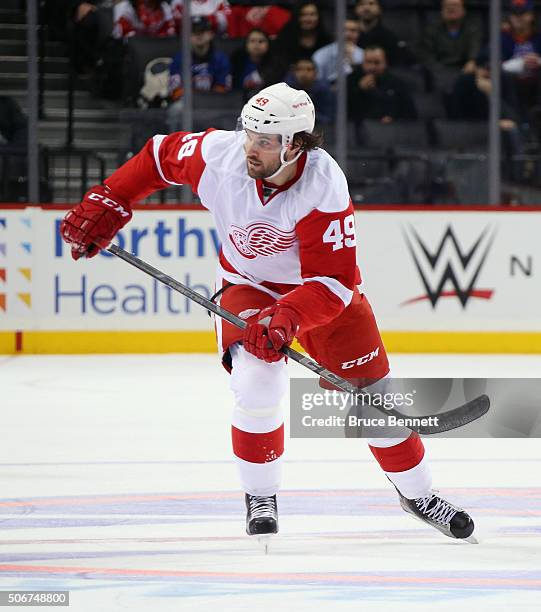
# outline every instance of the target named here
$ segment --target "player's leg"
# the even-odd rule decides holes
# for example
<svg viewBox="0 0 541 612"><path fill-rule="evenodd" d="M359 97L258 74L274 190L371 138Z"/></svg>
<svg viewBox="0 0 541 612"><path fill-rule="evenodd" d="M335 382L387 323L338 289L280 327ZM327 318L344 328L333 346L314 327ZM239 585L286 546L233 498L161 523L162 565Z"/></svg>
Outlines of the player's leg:
<svg viewBox="0 0 541 612"><path fill-rule="evenodd" d="M461 539L469 538L474 531L474 523L468 513L444 499L432 487L432 476L424 445L417 433L401 428L394 431L391 427L389 431L379 432L377 437L367 439L369 448L388 478L396 488L402 508L407 512L429 524L450 537Z"/></svg>
<svg viewBox="0 0 541 612"><path fill-rule="evenodd" d="M416 433L409 430L400 431L404 428L389 428L389 432L379 432L377 437L367 438L370 450L387 477L402 495L411 499L419 498L429 493L432 487L432 475L424 445L421 439ZM382 437L385 433L389 434L388 437Z"/></svg>
<svg viewBox="0 0 541 612"><path fill-rule="evenodd" d="M438 496L432 489L432 476L423 441L416 433L404 427L378 428L377 433L367 439L370 449L387 477L398 491L401 504L404 509L429 523L451 537L466 538L473 532L473 520L461 509L453 506ZM314 330L299 339L311 355L330 370L363 387L368 383L374 383L373 388L384 385L384 377L388 376L389 368L385 349L371 308L366 298L356 293L351 303L341 316L327 326Z"/></svg>
<svg viewBox="0 0 541 612"><path fill-rule="evenodd" d="M231 372L230 385L235 401L232 417L232 444L242 487L246 494L247 516L247 531L251 536L278 532L278 524L276 496L281 484L281 459L284 448L284 437L283 414L281 403L287 389L288 380L285 361L267 363L246 352L240 343L243 331L223 321L216 321L218 339L223 356L223 364ZM237 285L226 290L221 296L221 306L249 321L258 317L259 311L275 302L273 297L252 287Z"/></svg>
<svg viewBox="0 0 541 612"><path fill-rule="evenodd" d="M284 436L283 413L281 403L287 389L288 380L285 361L267 363L246 352L241 344L235 343L230 349L232 360L232 369L230 383L235 399L235 405L232 417L232 443L242 487L246 494L247 514L247 530L250 535L266 533L276 533L278 529L277 519L276 496L281 484L282 456L284 449Z"/></svg>
<svg viewBox="0 0 541 612"><path fill-rule="evenodd" d="M312 356L327 368L360 386L375 390L389 373L389 365L386 353L373 312L365 296L355 293L350 306L336 319L326 326L314 330L299 339ZM428 492L431 487L431 475L422 440L408 429L401 427L378 428L367 440L374 456L391 482L407 497L418 497Z"/></svg>
<svg viewBox="0 0 541 612"><path fill-rule="evenodd" d="M314 330L299 339L312 356L325 367L360 386L375 389L389 373L389 365L385 349L371 308L365 296L355 293L352 301L344 313L328 325ZM367 440L376 459L392 483L407 496L412 494L416 497L429 491L431 486L431 478L423 444L420 438L404 427L380 428Z"/></svg>

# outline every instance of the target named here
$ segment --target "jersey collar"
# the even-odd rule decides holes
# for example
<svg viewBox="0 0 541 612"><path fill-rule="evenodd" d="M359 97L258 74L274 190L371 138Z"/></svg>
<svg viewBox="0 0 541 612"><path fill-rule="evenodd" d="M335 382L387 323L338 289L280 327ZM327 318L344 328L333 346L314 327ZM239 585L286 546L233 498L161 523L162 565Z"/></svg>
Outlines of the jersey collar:
<svg viewBox="0 0 541 612"><path fill-rule="evenodd" d="M276 185L269 181L262 179L256 179L256 185L259 198L263 206L269 203L275 196L291 187L301 176L307 161L307 154L305 151L297 161L296 173L289 181L282 185ZM264 185L275 190L266 201L264 200L263 191Z"/></svg>

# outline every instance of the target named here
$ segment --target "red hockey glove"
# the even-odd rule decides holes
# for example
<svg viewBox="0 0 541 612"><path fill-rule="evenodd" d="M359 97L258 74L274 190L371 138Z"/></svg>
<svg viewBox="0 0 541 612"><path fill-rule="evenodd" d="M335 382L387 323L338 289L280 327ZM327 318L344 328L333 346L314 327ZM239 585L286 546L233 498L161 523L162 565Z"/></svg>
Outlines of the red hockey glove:
<svg viewBox="0 0 541 612"><path fill-rule="evenodd" d="M243 343L245 350L253 354L258 358L270 363L278 361L285 355L280 350L292 342L299 326L300 317L292 308L276 304L263 310L257 322L247 325L244 331Z"/></svg>
<svg viewBox="0 0 541 612"><path fill-rule="evenodd" d="M129 222L132 216L131 208L124 202L111 194L107 187L97 185L89 190L85 195L82 202L76 206L65 215L60 227L60 232L64 241L71 245L71 256L76 260L84 256L89 258L95 256L101 248L106 248L120 229Z"/></svg>

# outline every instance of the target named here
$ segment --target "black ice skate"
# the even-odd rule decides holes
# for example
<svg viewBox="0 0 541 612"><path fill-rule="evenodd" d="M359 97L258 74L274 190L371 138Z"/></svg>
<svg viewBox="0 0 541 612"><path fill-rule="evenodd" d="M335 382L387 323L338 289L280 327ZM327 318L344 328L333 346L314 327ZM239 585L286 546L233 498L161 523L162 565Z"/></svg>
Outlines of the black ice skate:
<svg viewBox="0 0 541 612"><path fill-rule="evenodd" d="M278 516L276 495L270 496L253 496L249 494L245 494L245 499L247 511L246 520L246 530L248 535L253 536L268 536L278 533Z"/></svg>
<svg viewBox="0 0 541 612"><path fill-rule="evenodd" d="M472 535L474 528L474 523L471 517L463 510L453 505L449 502L439 496L434 489L428 495L414 499L408 499L399 493L400 503L403 509L415 517L432 526L447 536L456 539L464 539L472 543L477 542Z"/></svg>

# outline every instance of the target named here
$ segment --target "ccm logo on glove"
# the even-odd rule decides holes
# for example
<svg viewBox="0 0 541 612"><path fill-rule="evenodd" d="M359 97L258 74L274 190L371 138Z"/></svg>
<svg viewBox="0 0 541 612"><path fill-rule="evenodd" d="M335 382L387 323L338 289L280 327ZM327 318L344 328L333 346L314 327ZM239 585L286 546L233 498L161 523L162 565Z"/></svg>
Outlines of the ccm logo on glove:
<svg viewBox="0 0 541 612"><path fill-rule="evenodd" d="M132 214L130 206L117 197L113 199L108 188L99 184L86 193L82 201L66 214L60 226L60 232L63 240L71 246L71 256L76 260L82 257L92 258L102 249L106 249L119 230L130 221Z"/></svg>
<svg viewBox="0 0 541 612"><path fill-rule="evenodd" d="M120 213L122 217L131 217L131 213L124 209L119 203L115 201L110 198L98 193L93 192L88 195L88 200L95 201L99 201L106 206L113 208L116 212Z"/></svg>

